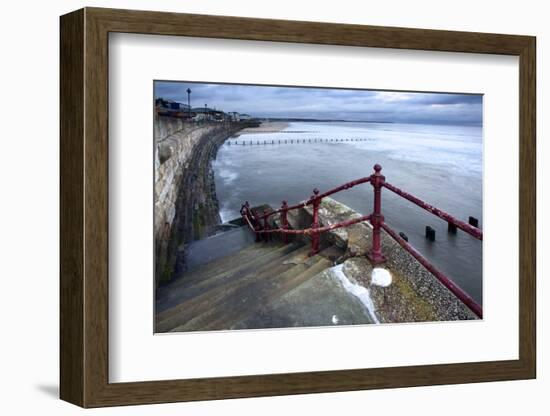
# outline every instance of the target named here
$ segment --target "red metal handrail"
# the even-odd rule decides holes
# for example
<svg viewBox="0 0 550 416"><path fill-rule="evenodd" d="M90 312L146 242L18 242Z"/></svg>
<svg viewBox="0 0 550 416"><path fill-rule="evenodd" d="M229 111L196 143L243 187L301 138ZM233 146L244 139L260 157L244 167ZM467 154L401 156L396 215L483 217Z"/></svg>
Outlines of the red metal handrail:
<svg viewBox="0 0 550 416"><path fill-rule="evenodd" d="M283 206L280 208L276 210L268 212L268 213L261 216L260 215L260 219L271 216L284 211L288 212L288 211L297 209L305 207L314 203L315 200L320 200L333 194L341 191L349 189L360 184L367 183L371 181L371 177L366 177L351 181L332 189L322 194L318 195L318 191L316 187L313 191L315 195L312 196L307 200L295 205L291 206L284 206L288 203L283 200Z"/></svg>
<svg viewBox="0 0 550 416"><path fill-rule="evenodd" d="M434 215L454 225L467 233L480 240L482 240L482 231L478 228L457 219L445 212L424 202L410 194L386 182L381 185L390 190L398 195L420 207Z"/></svg>
<svg viewBox="0 0 550 416"><path fill-rule="evenodd" d="M382 228L420 263L430 272L459 299L480 318L482 317L482 307L477 303L463 290L444 274L436 268L411 245L397 234L394 230L385 223L383 223Z"/></svg>
<svg viewBox="0 0 550 416"><path fill-rule="evenodd" d="M285 235L312 235L317 234L328 231L353 225L360 222L370 221L371 215L366 215L354 219L345 221L322 227L313 227L305 229L293 230L295 229L281 229L273 228L261 230L256 231L253 225L248 218L245 219L246 223L253 232L260 234L264 234L279 233Z"/></svg>
<svg viewBox="0 0 550 416"><path fill-rule="evenodd" d="M372 226L372 246L366 257L375 265L380 264L386 261L381 249L381 230L383 229L430 272L459 299L480 318L482 318L482 307L448 277L434 266L406 241L385 223L381 210L381 189L386 188L398 195L480 240L484 237L480 229L457 219L449 214L386 182L385 177L381 174L382 166L376 164L372 175L349 182L321 194L317 188L313 189L313 194L308 200L293 206L288 206L287 201L283 201L281 208L270 212L264 211L263 215L259 215L250 209L248 201L243 204L240 211L244 222L256 234L256 241L260 241L263 234L265 242L270 234L277 233L282 234L284 244L288 242L287 235L311 235L312 245L310 255L318 254L319 250L320 233L335 229L349 226L360 222L369 221ZM367 182L372 184L374 192L374 204L372 214L328 226L320 227L318 215L319 207L322 199L333 194ZM299 230L292 230L288 228L287 214L289 210L302 208L308 205L313 205L313 219L311 228ZM281 214L281 228L270 228L267 218L278 213Z"/></svg>

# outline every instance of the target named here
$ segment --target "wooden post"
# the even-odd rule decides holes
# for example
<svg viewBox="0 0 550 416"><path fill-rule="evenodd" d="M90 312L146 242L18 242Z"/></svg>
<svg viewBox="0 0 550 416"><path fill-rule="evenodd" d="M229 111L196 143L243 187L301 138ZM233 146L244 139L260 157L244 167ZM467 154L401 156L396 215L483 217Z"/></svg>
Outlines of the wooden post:
<svg viewBox="0 0 550 416"><path fill-rule="evenodd" d="M426 238L430 241L435 241L435 229L434 229L430 226L426 226L425 233Z"/></svg>

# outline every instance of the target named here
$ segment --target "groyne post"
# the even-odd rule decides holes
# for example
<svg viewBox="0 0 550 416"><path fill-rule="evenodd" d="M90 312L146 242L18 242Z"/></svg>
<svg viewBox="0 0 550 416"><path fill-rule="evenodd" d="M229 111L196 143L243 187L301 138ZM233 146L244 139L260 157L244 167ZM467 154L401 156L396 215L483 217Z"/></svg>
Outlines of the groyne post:
<svg viewBox="0 0 550 416"><path fill-rule="evenodd" d="M371 223L373 227L372 249L366 255L373 264L379 264L385 262L386 259L381 250L381 226L384 221L384 217L381 213L381 189L385 181L385 177L380 173L382 168L378 163L374 167L375 173L370 176L370 182L373 187L374 193L374 205L373 212L371 216Z"/></svg>

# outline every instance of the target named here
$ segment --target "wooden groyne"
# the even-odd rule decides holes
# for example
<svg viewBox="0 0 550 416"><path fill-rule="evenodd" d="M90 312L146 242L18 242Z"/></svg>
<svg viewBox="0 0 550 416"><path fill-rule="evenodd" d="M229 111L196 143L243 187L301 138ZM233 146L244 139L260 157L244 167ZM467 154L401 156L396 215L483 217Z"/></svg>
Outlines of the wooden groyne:
<svg viewBox="0 0 550 416"><path fill-rule="evenodd" d="M326 143L337 143L360 142L365 142L372 141L372 138L318 138L290 139L274 138L272 139L248 139L244 140L234 139L226 141L226 146L248 146L271 145L290 145Z"/></svg>

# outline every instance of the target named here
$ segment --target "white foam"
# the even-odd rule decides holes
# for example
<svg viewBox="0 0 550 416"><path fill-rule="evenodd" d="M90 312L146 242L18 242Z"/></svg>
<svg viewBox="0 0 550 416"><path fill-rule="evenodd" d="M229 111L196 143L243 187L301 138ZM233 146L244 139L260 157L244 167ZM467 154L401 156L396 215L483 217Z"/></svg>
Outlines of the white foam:
<svg viewBox="0 0 550 416"><path fill-rule="evenodd" d="M239 176L239 175L236 171L228 169L229 168L222 168L220 169L219 170L219 175L222 180L228 185L234 182Z"/></svg>
<svg viewBox="0 0 550 416"><path fill-rule="evenodd" d="M383 287L388 287L392 282L392 277L391 273L387 270L382 268L374 268L372 272L371 279L371 283L378 286Z"/></svg>
<svg viewBox="0 0 550 416"><path fill-rule="evenodd" d="M223 223L225 223L239 217L240 216L233 211L233 210L222 207L219 212L222 224Z"/></svg>
<svg viewBox="0 0 550 416"><path fill-rule="evenodd" d="M388 157L395 160L442 166L457 173L466 175L479 174L482 170L482 126L464 126L394 123L308 123L302 122L290 124L291 130L315 130L316 134L297 134L292 137L299 139L313 137L313 138L336 139L359 137L368 140L344 142L357 148L383 152ZM280 137L274 134L275 139Z"/></svg>
<svg viewBox="0 0 550 416"><path fill-rule="evenodd" d="M343 271L343 264L340 264L329 269L335 277L337 277L342 284L345 290L356 297L362 302L370 316L376 324L380 323L375 313L375 308L371 298L369 290L365 287L351 281L349 279Z"/></svg>

